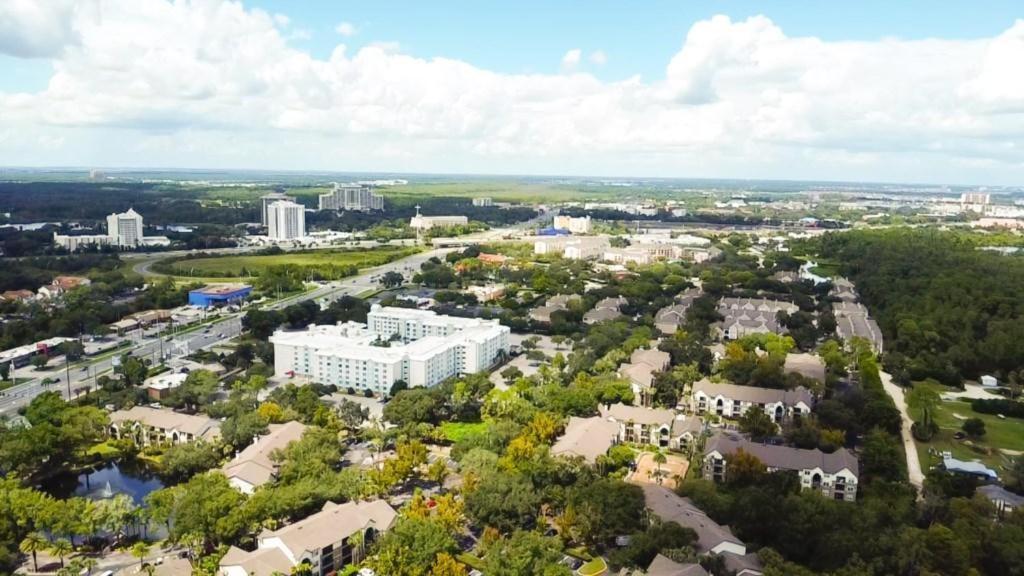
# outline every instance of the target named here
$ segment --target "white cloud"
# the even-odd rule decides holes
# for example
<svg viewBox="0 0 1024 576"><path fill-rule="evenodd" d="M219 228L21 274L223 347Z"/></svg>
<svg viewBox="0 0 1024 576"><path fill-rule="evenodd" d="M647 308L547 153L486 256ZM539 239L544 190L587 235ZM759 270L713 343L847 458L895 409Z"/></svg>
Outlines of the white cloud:
<svg viewBox="0 0 1024 576"><path fill-rule="evenodd" d="M564 70L570 71L576 68L580 63L582 56L582 51L579 49L569 49L563 56L561 60L561 65Z"/></svg>
<svg viewBox="0 0 1024 576"><path fill-rule="evenodd" d="M336 26L335 31L340 35L344 37L349 37L353 36L358 33L357 27L353 24L349 22L341 22Z"/></svg>
<svg viewBox="0 0 1024 576"><path fill-rule="evenodd" d="M590 62L596 65L601 66L607 63L607 56L604 51L599 49L592 52L589 56Z"/></svg>
<svg viewBox="0 0 1024 576"><path fill-rule="evenodd" d="M398 44L372 45L350 54L340 45L324 60L290 45L280 18L227 1L104 0L101 19L87 2L65 9L0 1L0 51L25 57L52 57L53 74L46 88L34 93L0 93L0 134L35 134L34 139L0 138L0 156L4 164L121 165L606 174L946 181L1019 182L1024 178L1024 85L1019 64L1024 58L1024 20L992 39L832 42L810 37L790 37L764 16L735 22L721 16L697 23L686 33L678 53L667 56L664 79L602 81L588 74L504 74L446 58L424 59L401 53ZM576 48L563 57L566 72L578 69L584 54Z"/></svg>

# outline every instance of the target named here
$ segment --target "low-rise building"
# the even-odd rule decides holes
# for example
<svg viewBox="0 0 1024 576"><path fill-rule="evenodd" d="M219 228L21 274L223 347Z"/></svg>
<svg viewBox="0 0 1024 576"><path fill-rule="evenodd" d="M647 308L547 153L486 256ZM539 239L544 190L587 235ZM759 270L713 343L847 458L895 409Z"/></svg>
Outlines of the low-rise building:
<svg viewBox="0 0 1024 576"><path fill-rule="evenodd" d="M243 284L212 284L199 289L191 290L188 297L189 305L201 307L203 308L237 303L242 301L249 296L252 290L251 286Z"/></svg>
<svg viewBox="0 0 1024 576"><path fill-rule="evenodd" d="M7 301L27 301L33 299L35 295L32 291L23 289L17 290L8 290L0 294L0 299Z"/></svg>
<svg viewBox="0 0 1024 576"><path fill-rule="evenodd" d="M54 244L71 252L75 252L84 248L97 246L98 247L112 245L116 243L117 240L106 234L76 235L62 235L54 232L53 237Z"/></svg>
<svg viewBox="0 0 1024 576"><path fill-rule="evenodd" d="M362 534L360 548L366 551L379 535L391 528L398 513L383 500L366 502L350 502L340 505L328 501L321 511L304 519L273 531L265 530L258 537L256 550L249 552L232 546L220 561L219 576L269 576L294 573L293 568L304 564L312 576L326 576L340 572L342 568L354 562L355 547L351 541L353 535Z"/></svg>
<svg viewBox="0 0 1024 576"><path fill-rule="evenodd" d="M631 354L630 362L620 366L618 372L620 377L629 379L634 395L641 406L651 406L653 395L652 391L656 373L667 370L670 365L671 357L669 353L654 349L637 349Z"/></svg>
<svg viewBox="0 0 1024 576"><path fill-rule="evenodd" d="M553 444L550 453L556 456L579 456L592 465L596 462L597 458L607 453L608 449L615 444L619 435L620 424L608 418L599 416L587 418L581 418L573 416L569 421L562 436Z"/></svg>
<svg viewBox="0 0 1024 576"><path fill-rule="evenodd" d="M539 255L560 255L568 259L583 260L599 258L608 247L608 239L597 237L577 238L562 236L544 236L534 239L534 254Z"/></svg>
<svg viewBox="0 0 1024 576"><path fill-rule="evenodd" d="M739 556L747 554L746 544L733 534L729 527L720 525L710 518L688 498L682 497L666 487L650 484L642 484L645 501L645 507L649 513L659 518L664 522L675 522L681 526L692 529L697 535L695 546L699 554L733 554Z"/></svg>
<svg viewBox="0 0 1024 576"><path fill-rule="evenodd" d="M551 316L554 312L567 310L570 302L574 300L578 301L582 299L577 295L557 295L549 298L544 305L531 310L529 314L531 320L537 322L550 323Z"/></svg>
<svg viewBox="0 0 1024 576"><path fill-rule="evenodd" d="M709 573L699 564L695 563L682 563L676 562L658 553L648 566L645 572L645 576L708 576Z"/></svg>
<svg viewBox="0 0 1024 576"><path fill-rule="evenodd" d="M167 398L173 390L183 384L188 377L188 373L174 373L168 372L145 379L143 386L150 399L157 401Z"/></svg>
<svg viewBox="0 0 1024 576"><path fill-rule="evenodd" d="M1007 514L1018 509L1024 509L1024 496L1010 492L1001 486L994 484L988 484L977 487L976 492L992 502L999 514Z"/></svg>
<svg viewBox="0 0 1024 576"><path fill-rule="evenodd" d="M717 326L722 337L731 340L739 339L752 334L772 333L781 334L787 332L786 328L778 322L777 316L781 311L791 315L800 309L796 305L788 302L758 298L724 298L719 302L718 311L723 317L723 321Z"/></svg>
<svg viewBox="0 0 1024 576"><path fill-rule="evenodd" d="M79 287L86 286L91 284L91 280L85 277L61 275L54 278L49 285L42 286L38 290L39 296L43 298L56 298L66 293Z"/></svg>
<svg viewBox="0 0 1024 576"><path fill-rule="evenodd" d="M841 448L832 453L825 453L817 449L802 449L785 446L756 443L733 433L718 433L708 441L704 451L702 474L705 479L717 482L723 481L728 477L727 459L741 451L756 457L770 471L790 471L796 473L802 490L812 490L834 500L856 501L859 470L857 458L845 448Z"/></svg>
<svg viewBox="0 0 1024 576"><path fill-rule="evenodd" d="M559 215L554 217L553 224L553 228L567 230L574 234L589 234L592 230L592 222L590 216L580 217L575 217Z"/></svg>
<svg viewBox="0 0 1024 576"><path fill-rule="evenodd" d="M698 417L678 414L671 410L633 406L618 403L602 411L602 417L615 422L619 427L617 441L641 445L649 445L683 451L687 450L703 431L703 421Z"/></svg>
<svg viewBox="0 0 1024 576"><path fill-rule="evenodd" d="M269 339L275 348L275 374L280 377L305 376L316 382L368 391L382 395L387 394L395 381L402 380L410 386L434 386L447 378L488 369L509 352L509 328L493 320L442 316L430 311L374 305L369 313L366 326L351 322L335 326L327 325L312 326L302 331L278 331Z"/></svg>
<svg viewBox="0 0 1024 576"><path fill-rule="evenodd" d="M183 414L167 409L158 409L142 406L136 406L126 410L119 410L110 414L110 435L115 438L133 438L138 445L163 444L180 444L199 440L212 441L220 438L220 422L204 416Z"/></svg>
<svg viewBox="0 0 1024 576"><path fill-rule="evenodd" d="M995 470L989 468L979 461L965 461L954 458L948 453L944 453L942 467L948 472L952 474L969 477L985 482L998 482L999 479L998 474Z"/></svg>
<svg viewBox="0 0 1024 576"><path fill-rule="evenodd" d="M836 331L838 336L846 342L855 337L863 338L868 341L876 352L880 354L884 351L884 341L882 333L876 321L871 317L867 308L862 304L854 302L842 301L833 303L833 312L836 322Z"/></svg>
<svg viewBox="0 0 1024 576"><path fill-rule="evenodd" d="M749 408L756 407L762 410L778 424L793 416L809 414L814 404L814 397L808 389L800 387L790 390L764 388L726 383L713 383L706 378L694 383L691 398L691 410L697 414L710 413L729 418L740 418Z"/></svg>
<svg viewBox="0 0 1024 576"><path fill-rule="evenodd" d="M466 292L475 296L479 302L487 302L503 298L505 294L505 286L501 284L490 284L488 285L474 285L466 288Z"/></svg>
<svg viewBox="0 0 1024 576"><path fill-rule="evenodd" d="M622 317L621 307L629 303L624 297L620 296L615 298L605 298L597 302L591 310L584 314L583 320L586 325L594 324L605 321L614 320Z"/></svg>
<svg viewBox="0 0 1024 576"><path fill-rule="evenodd" d="M276 479L279 466L271 457L276 450L285 450L292 442L300 440L308 427L298 421L291 421L286 423L269 425L267 434L254 438L253 443L240 452L229 462L222 467L222 471L233 487L246 494L251 494L259 487Z"/></svg>
<svg viewBox="0 0 1024 576"><path fill-rule="evenodd" d="M429 230L433 228L441 228L468 225L468 216L424 216L418 214L410 219L410 228L421 230Z"/></svg>
<svg viewBox="0 0 1024 576"><path fill-rule="evenodd" d="M823 360L817 355L805 353L791 353L786 356L784 367L784 372L799 374L804 377L821 383L825 382L827 367Z"/></svg>

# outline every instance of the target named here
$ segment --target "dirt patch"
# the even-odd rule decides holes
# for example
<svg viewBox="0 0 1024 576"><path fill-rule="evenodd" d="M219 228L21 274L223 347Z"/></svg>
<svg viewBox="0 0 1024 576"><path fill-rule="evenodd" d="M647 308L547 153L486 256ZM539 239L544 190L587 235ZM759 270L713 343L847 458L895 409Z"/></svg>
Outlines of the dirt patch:
<svg viewBox="0 0 1024 576"><path fill-rule="evenodd" d="M681 456L666 453L666 463L660 465L660 474L658 464L654 462L654 453L644 452L638 457L636 470L631 475L629 479L636 483L658 484L673 489L677 487L678 481L685 477L689 467L689 462Z"/></svg>

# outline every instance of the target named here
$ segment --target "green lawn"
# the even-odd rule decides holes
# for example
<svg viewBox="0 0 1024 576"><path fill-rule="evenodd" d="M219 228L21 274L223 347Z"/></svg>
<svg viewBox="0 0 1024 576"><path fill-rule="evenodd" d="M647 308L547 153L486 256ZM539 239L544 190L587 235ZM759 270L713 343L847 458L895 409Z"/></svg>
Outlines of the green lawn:
<svg viewBox="0 0 1024 576"><path fill-rule="evenodd" d="M1024 451L1024 420L1011 418L1001 419L994 415L982 414L973 411L969 402L961 401L944 401L935 411L934 418L939 428L938 434L929 442L918 442L919 452L923 470L927 471L931 466L940 462L940 457L929 455L927 450L932 449L938 452L950 451L955 458L966 460L980 460L997 471L1007 463L1007 457L998 450L1003 449ZM960 430L964 420L956 417L955 414L965 418L979 418L985 422L987 435L977 440L957 440L952 436ZM951 389L940 386L932 385L939 393L951 391Z"/></svg>
<svg viewBox="0 0 1024 576"><path fill-rule="evenodd" d="M386 246L377 248L357 250L322 250L266 255L236 255L220 257L193 258L176 261L173 266L182 276L191 273L200 276L215 276L219 275L239 276L244 269L250 274L258 274L272 266L291 264L302 266L311 266L330 265L337 266L354 265L361 268L381 265L418 252L419 248L411 247Z"/></svg>
<svg viewBox="0 0 1024 576"><path fill-rule="evenodd" d="M117 448L110 444L108 440L97 444L88 449L87 454L90 455L96 455L106 460L119 456L120 452Z"/></svg>
<svg viewBox="0 0 1024 576"><path fill-rule="evenodd" d="M597 557L592 560L582 565L578 570L579 576L599 576L607 573L607 565L603 558Z"/></svg>
<svg viewBox="0 0 1024 576"><path fill-rule="evenodd" d="M465 438L482 433L486 430L487 424L483 422L475 422L471 423L463 422L445 422L440 425L441 431L445 438L451 442L457 442Z"/></svg>

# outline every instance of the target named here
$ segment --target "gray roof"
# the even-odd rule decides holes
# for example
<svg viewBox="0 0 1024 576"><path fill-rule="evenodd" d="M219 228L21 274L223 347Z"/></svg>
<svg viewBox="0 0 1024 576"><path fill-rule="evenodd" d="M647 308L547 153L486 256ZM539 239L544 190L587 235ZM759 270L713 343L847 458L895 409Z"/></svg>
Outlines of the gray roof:
<svg viewBox="0 0 1024 576"><path fill-rule="evenodd" d="M698 416L687 416L683 417L678 417L673 421L670 434L674 437L678 437L685 433L689 432L693 435L697 435L703 431L704 425L703 420Z"/></svg>
<svg viewBox="0 0 1024 576"><path fill-rule="evenodd" d="M279 538L297 558L304 551L314 551L348 537L353 534L370 527L383 532L390 528L397 515L394 509L386 502L381 500L359 502L351 501L341 505L328 501L321 511L304 519L271 532L267 531L260 535L260 539L271 538Z"/></svg>
<svg viewBox="0 0 1024 576"><path fill-rule="evenodd" d="M769 468L788 470L802 470L819 468L824 472L831 474L847 469L855 476L859 475L859 466L856 457L843 447L830 454L825 453L817 449L802 449L784 446L755 443L741 436L728 433L718 433L708 441L705 450L705 455L715 451L723 455L733 454L740 449L756 457Z"/></svg>
<svg viewBox="0 0 1024 576"><path fill-rule="evenodd" d="M546 306L556 306L564 308L568 306L569 302L573 300L579 300L582 298L578 295L572 294L560 294L549 298L546 302Z"/></svg>
<svg viewBox="0 0 1024 576"><path fill-rule="evenodd" d="M708 576L708 572L703 567L698 564L690 563L684 564L676 562L658 553L647 569L646 572L647 576Z"/></svg>
<svg viewBox="0 0 1024 576"><path fill-rule="evenodd" d="M725 562L725 566L727 570L739 576L750 576L762 574L763 568L757 553L753 552L743 555L739 555L727 552L722 555Z"/></svg>
<svg viewBox="0 0 1024 576"><path fill-rule="evenodd" d="M779 311L785 311L789 313L796 312L799 308L794 304L790 302L760 298L722 298L718 307L720 312L724 315L728 313L753 312L764 312L769 313L773 316Z"/></svg>
<svg viewBox="0 0 1024 576"><path fill-rule="evenodd" d="M628 302L625 297L620 296L613 298L604 298L596 303L594 309L612 309L618 311L620 307L627 304Z"/></svg>
<svg viewBox="0 0 1024 576"><path fill-rule="evenodd" d="M271 457L275 450L285 450L292 442L300 440L307 427L298 421L291 421L283 424L271 424L266 435L255 438L252 444L247 447L228 463L223 466L222 470L228 478L238 478L253 486L260 486L272 480L277 471L277 463L273 461Z"/></svg>
<svg viewBox="0 0 1024 576"><path fill-rule="evenodd" d="M613 320L623 316L623 314L616 308L596 308L589 311L583 317L585 323L595 323L609 320Z"/></svg>
<svg viewBox="0 0 1024 576"><path fill-rule="evenodd" d="M634 363L627 363L619 367L619 374L623 377L629 379L631 382L643 387L649 387L653 384L654 378L653 374L655 370L652 366L646 363L632 364Z"/></svg>
<svg viewBox="0 0 1024 576"><path fill-rule="evenodd" d="M612 445L619 431L619 424L602 417L581 418L577 417L571 417L563 435L555 442L551 449L551 454L556 455L581 456L589 463L594 463L598 457L604 455Z"/></svg>
<svg viewBox="0 0 1024 576"><path fill-rule="evenodd" d="M611 418L618 422L633 422L638 424L651 425L671 424L675 419L676 415L674 411L666 409L649 408L633 406L618 403L609 407L602 415L606 417Z"/></svg>
<svg viewBox="0 0 1024 576"><path fill-rule="evenodd" d="M671 356L669 353L655 349L638 349L633 351L630 357L630 362L634 364L642 363L651 366L655 371L664 370L671 362Z"/></svg>
<svg viewBox="0 0 1024 576"><path fill-rule="evenodd" d="M996 502L1002 502L1014 509L1024 507L1024 496L1013 493L1000 486L992 484L988 484L977 488L977 492L981 494L991 501Z"/></svg>
<svg viewBox="0 0 1024 576"><path fill-rule="evenodd" d="M725 542L745 547L744 543L734 535L728 527L719 525L693 504L690 499L679 496L669 489L664 487L645 483L642 487L645 498L645 507L664 521L673 521L696 532L698 537L697 548L700 553L706 553Z"/></svg>
<svg viewBox="0 0 1024 576"><path fill-rule="evenodd" d="M814 398L809 390L801 386L791 390L775 389L739 385L728 383L713 383L705 378L693 384L693 393L700 391L711 397L720 395L730 399L760 404L765 404L779 402L791 406L801 401L808 406L812 406Z"/></svg>
<svg viewBox="0 0 1024 576"><path fill-rule="evenodd" d="M832 305L837 325L836 330L838 335L845 340L855 337L865 338L873 344L876 349L881 350L883 342L883 336L877 322L870 317L868 309L861 304L850 302L837 302Z"/></svg>
<svg viewBox="0 0 1024 576"><path fill-rule="evenodd" d="M655 323L670 324L677 326L682 325L685 321L685 316L689 306L688 302L687 304L676 304L664 307L657 312L655 316Z"/></svg>

